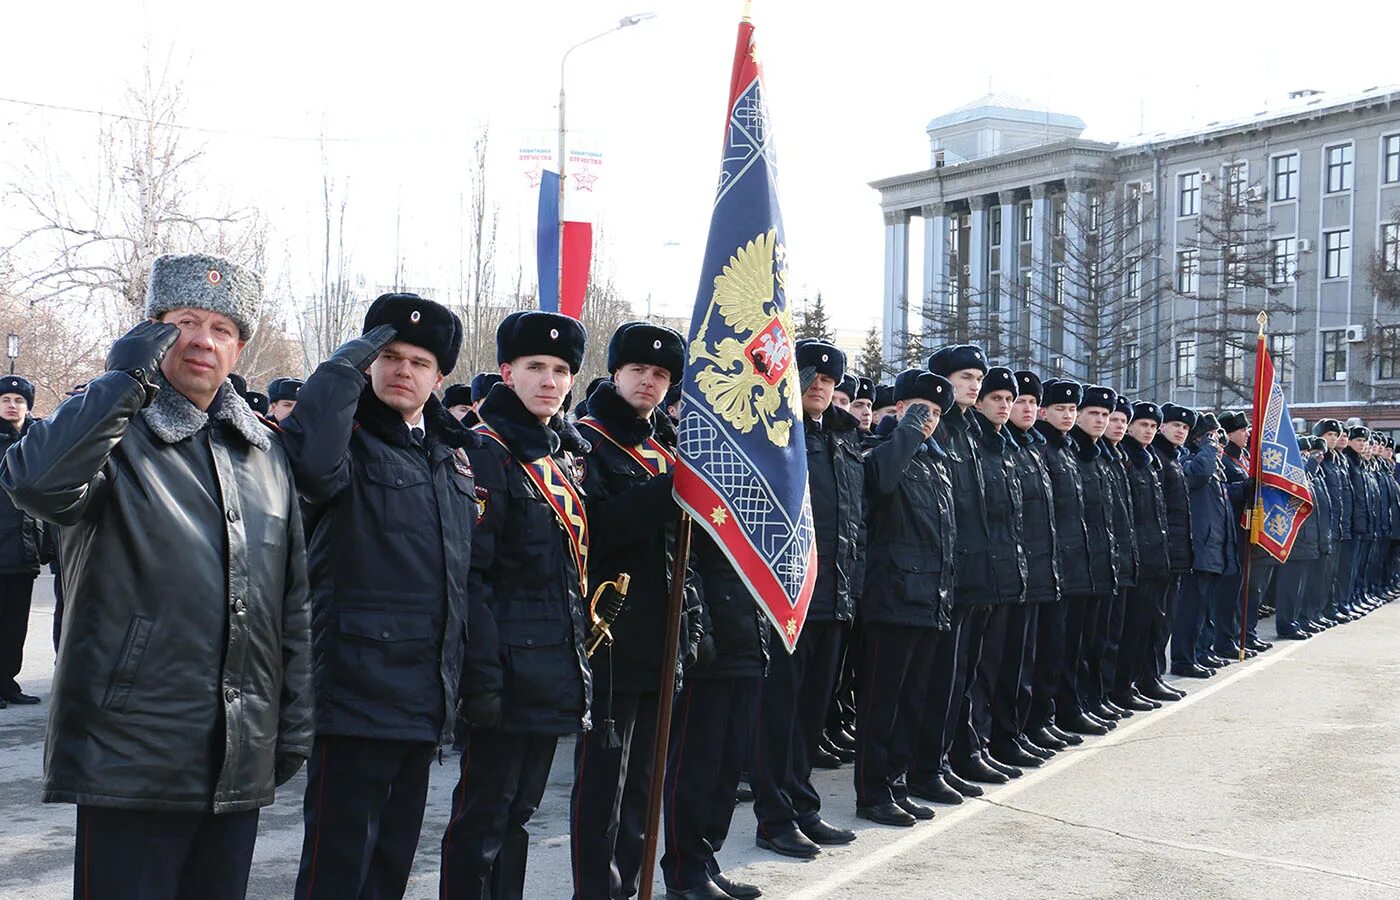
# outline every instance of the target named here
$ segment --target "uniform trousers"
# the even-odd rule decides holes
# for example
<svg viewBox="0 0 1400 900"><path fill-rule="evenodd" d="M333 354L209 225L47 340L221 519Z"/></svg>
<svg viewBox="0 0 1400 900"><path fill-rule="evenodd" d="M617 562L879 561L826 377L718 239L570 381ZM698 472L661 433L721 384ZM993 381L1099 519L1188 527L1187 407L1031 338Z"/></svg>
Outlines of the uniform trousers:
<svg viewBox="0 0 1400 900"><path fill-rule="evenodd" d="M1100 703L1108 697L1116 680L1124 629L1129 587L1122 587L1112 596L1106 596L1101 605L1096 627L1094 651L1087 656L1090 697L1085 698L1090 701Z"/></svg>
<svg viewBox="0 0 1400 900"><path fill-rule="evenodd" d="M1071 594L1066 596L1064 659L1056 696L1056 717L1074 715L1083 711L1085 696L1088 692L1088 663L1086 657L1092 653L1095 626L1100 608L1106 598L1095 594Z"/></svg>
<svg viewBox="0 0 1400 900"><path fill-rule="evenodd" d="M1321 580L1326 571L1326 557L1313 560L1291 560L1278 567L1276 576L1277 590L1277 603L1275 613L1275 627L1280 634L1296 631L1301 620L1306 617L1305 609L1308 592L1314 589Z"/></svg>
<svg viewBox="0 0 1400 900"><path fill-rule="evenodd" d="M1368 563L1368 569L1366 581L1366 593L1374 596L1379 592L1383 584L1390 544L1388 537L1382 537L1374 541Z"/></svg>
<svg viewBox="0 0 1400 900"><path fill-rule="evenodd" d="M222 814L119 809L78 805L77 814L73 896L82 900L241 900L246 896L259 816L258 810Z"/></svg>
<svg viewBox="0 0 1400 900"><path fill-rule="evenodd" d="M856 715L856 709L858 658L860 650L860 622L843 623L841 662L838 668L837 684L834 688L826 719L825 731L828 736L834 735L839 731L844 730L854 734Z"/></svg>
<svg viewBox="0 0 1400 900"><path fill-rule="evenodd" d="M1375 542L1368 537L1357 540L1352 562L1352 571L1348 593L1344 601L1349 609L1360 601L1366 590L1365 576Z"/></svg>
<svg viewBox="0 0 1400 900"><path fill-rule="evenodd" d="M929 724L925 725L910 772L909 781L918 784L930 783L934 777L951 770L956 771L964 760L980 754L980 746L976 746L972 731L970 705L972 680L982 653L987 623L993 607L955 603L952 612L954 639L950 649L953 664L948 701L942 717L943 729L939 743L929 742ZM930 689L933 694L927 716L938 715L937 694L942 691L940 671L936 666Z"/></svg>
<svg viewBox="0 0 1400 900"><path fill-rule="evenodd" d="M1354 538L1339 541L1335 552L1336 560L1332 582L1324 612L1330 614L1337 612L1348 605L1352 574L1352 564L1357 548L1357 542Z"/></svg>
<svg viewBox="0 0 1400 900"><path fill-rule="evenodd" d="M1277 563L1272 561L1256 560L1251 563L1249 592L1247 603L1247 617L1246 635L1249 642L1258 641L1257 629L1260 610L1264 599L1270 592L1279 567Z"/></svg>
<svg viewBox="0 0 1400 900"><path fill-rule="evenodd" d="M757 837L768 839L819 821L822 800L810 782L814 754L820 740L840 664L844 630L844 622L807 622L793 654L773 653L769 671L761 686L756 718L757 742L749 779L755 795L754 811L757 821Z"/></svg>
<svg viewBox="0 0 1400 900"><path fill-rule="evenodd" d="M1151 620L1151 633L1150 640L1155 678L1160 679L1167 674L1169 667L1169 659L1167 649L1171 637L1182 577L1182 574L1172 574L1168 580L1164 591L1159 598Z"/></svg>
<svg viewBox="0 0 1400 900"><path fill-rule="evenodd" d="M1170 582L1164 578L1147 578L1139 577L1136 584L1125 591L1126 597L1122 633L1110 687L1112 696L1125 698L1131 694L1136 686L1145 685L1156 678L1156 651L1152 642L1154 619L1159 616Z"/></svg>
<svg viewBox="0 0 1400 900"><path fill-rule="evenodd" d="M1211 649L1217 656L1229 659L1238 658L1241 627L1241 608L1242 573L1237 572L1230 575L1222 576L1218 585L1212 611L1214 628Z"/></svg>
<svg viewBox="0 0 1400 900"><path fill-rule="evenodd" d="M1040 609L1046 604L1030 603L997 608L1005 611L1004 624L1000 630L1004 632L1002 659L996 673L989 704L989 731L979 733L985 746L1004 746L1013 741L1026 730L1033 690L1037 626ZM989 653L984 645L984 664Z"/></svg>
<svg viewBox="0 0 1400 900"><path fill-rule="evenodd" d="M308 764L307 786L303 804L304 838L295 892L297 900L347 898L366 900L396 900L404 894L418 844L428 788L430 767L437 746L429 742L383 740L331 735L317 737Z"/></svg>
<svg viewBox="0 0 1400 900"><path fill-rule="evenodd" d="M1200 658L1200 642L1207 607L1213 603L1223 580L1223 576L1212 573L1193 571L1182 576L1177 605L1173 619L1173 629L1170 647L1171 653L1171 663L1174 668L1185 668L1197 664Z"/></svg>
<svg viewBox="0 0 1400 900"><path fill-rule="evenodd" d="M1057 711L1056 697L1062 682L1066 648L1065 624L1068 602L1063 598L1058 601L1042 605L1036 616L1036 625L1033 685L1027 730L1035 730L1052 723Z"/></svg>
<svg viewBox="0 0 1400 900"><path fill-rule="evenodd" d="M728 678L687 678L675 702L664 787L666 849L660 864L665 882L671 890L691 890L721 871L715 858L727 837L735 805L735 794L752 741L754 719L762 680L760 676Z"/></svg>
<svg viewBox="0 0 1400 900"><path fill-rule="evenodd" d="M16 680L22 665L24 647L29 619L33 587L36 576L27 574L0 574L0 696L21 692Z"/></svg>
<svg viewBox="0 0 1400 900"><path fill-rule="evenodd" d="M466 731L461 753L460 776L453 793L452 816L443 836L438 895L444 900L517 900L522 899L530 837L525 828L542 799L558 741L556 735L540 735L471 728Z"/></svg>
<svg viewBox="0 0 1400 900"><path fill-rule="evenodd" d="M854 784L857 806L877 806L907 795L910 767L924 740L926 722L946 708L947 698L934 696L935 682L941 682L941 690L951 692L952 632L930 628L865 622L861 628L860 668L857 677L860 688L857 706ZM939 752L937 745L932 751L936 775ZM935 677L935 668L941 670L942 678Z"/></svg>
<svg viewBox="0 0 1400 900"><path fill-rule="evenodd" d="M570 806L571 864L575 896L581 900L596 898L627 898L637 894L654 762L655 731L659 709L659 695L655 692L620 691L610 685L609 665L595 663L592 714L595 727L576 739L574 758L574 783Z"/></svg>

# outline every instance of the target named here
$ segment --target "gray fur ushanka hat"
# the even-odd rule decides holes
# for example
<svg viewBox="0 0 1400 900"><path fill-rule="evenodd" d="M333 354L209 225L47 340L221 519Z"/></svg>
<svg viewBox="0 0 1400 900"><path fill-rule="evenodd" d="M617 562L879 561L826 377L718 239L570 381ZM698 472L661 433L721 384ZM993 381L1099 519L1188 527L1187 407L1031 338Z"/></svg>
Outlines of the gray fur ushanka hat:
<svg viewBox="0 0 1400 900"><path fill-rule="evenodd" d="M147 289L146 316L157 319L170 310L184 308L205 310L226 315L238 325L242 341L250 340L256 332L262 305L262 280L256 273L224 258L202 254L167 254L159 257L154 261Z"/></svg>

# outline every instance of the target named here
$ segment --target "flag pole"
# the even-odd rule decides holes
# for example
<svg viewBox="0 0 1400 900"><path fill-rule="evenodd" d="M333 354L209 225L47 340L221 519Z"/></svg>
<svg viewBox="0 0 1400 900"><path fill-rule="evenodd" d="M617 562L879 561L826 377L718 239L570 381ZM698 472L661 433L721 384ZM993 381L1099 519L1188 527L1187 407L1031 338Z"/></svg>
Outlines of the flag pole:
<svg viewBox="0 0 1400 900"><path fill-rule="evenodd" d="M639 900L652 900L654 872L659 837L662 800L675 688L675 661L678 656L682 609L691 544L691 518L682 510L677 521L673 564L667 612L667 626L659 679L659 707L656 727L644 844L639 883Z"/></svg>
<svg viewBox="0 0 1400 900"><path fill-rule="evenodd" d="M1264 385L1262 377L1264 356L1267 351L1266 342L1267 312L1261 310L1256 319L1259 327L1257 341L1255 375L1252 403L1251 432L1248 444L1249 452L1248 476L1252 482L1246 505L1248 517L1248 537L1241 566L1242 575L1239 653L1239 661L1245 661L1248 626L1248 612L1250 563L1253 548L1257 545L1262 524L1263 512L1259 478L1262 471L1260 455L1261 428L1263 413L1267 406L1267 393L1273 385Z"/></svg>

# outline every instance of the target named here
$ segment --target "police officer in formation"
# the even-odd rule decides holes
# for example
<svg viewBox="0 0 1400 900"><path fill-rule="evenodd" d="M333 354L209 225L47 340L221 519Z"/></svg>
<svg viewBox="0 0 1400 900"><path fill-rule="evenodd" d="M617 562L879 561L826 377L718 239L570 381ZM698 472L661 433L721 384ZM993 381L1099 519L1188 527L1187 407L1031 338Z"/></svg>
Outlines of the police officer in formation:
<svg viewBox="0 0 1400 900"><path fill-rule="evenodd" d="M551 312L513 312L496 329L498 370L440 390L462 347L462 324L446 307L412 294L384 294L369 307L362 330L305 379L275 378L261 419L228 374L256 320L257 277L215 257L161 257L152 275L147 321L113 345L107 374L37 424L3 406L28 382L0 381L0 418L16 431L0 471L19 523L55 524L74 591L56 678L45 797L79 804L74 893L124 897L243 897L259 808L308 760L297 897L401 898L417 853L432 759L454 745L461 757L438 873L441 898L523 897L531 818L542 800L560 736L574 736L569 855L576 898L628 898L639 890L661 689L676 692L664 778L664 882L672 899L758 898L762 889L728 877L718 865L744 772L752 783L758 847L803 860L859 838L826 820L812 767L852 758L857 818L903 828L1045 763L1059 751L1185 695L1163 677L1208 678L1236 657L1267 651L1256 625L1274 604L1279 638L1301 641L1400 595L1400 489L1389 439L1327 418L1299 439L1314 503L1283 565L1251 548L1240 518L1251 499L1248 417L1129 399L1110 388L995 366L976 345L946 346L884 386L849 371L844 353L825 340L795 346L818 566L806 626L793 654L772 646L768 622L723 550L697 528L684 585L672 586L679 511L671 495L684 339L664 325L629 321L609 337L607 368L574 416L566 407L588 340L580 322ZM152 759L119 713L138 699L162 750ZM215 605L163 604L172 546L179 548L181 589ZM685 597L677 658L662 657L673 586ZM595 623L590 597L628 575L626 599ZM153 695L149 672L177 675ZM102 752L76 752L95 733Z"/></svg>

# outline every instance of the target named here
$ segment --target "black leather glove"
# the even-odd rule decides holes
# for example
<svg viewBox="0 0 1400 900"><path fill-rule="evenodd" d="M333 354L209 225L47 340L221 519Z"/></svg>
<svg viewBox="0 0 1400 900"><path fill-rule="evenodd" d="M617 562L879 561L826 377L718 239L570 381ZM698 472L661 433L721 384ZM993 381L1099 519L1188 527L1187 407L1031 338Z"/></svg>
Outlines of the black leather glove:
<svg viewBox="0 0 1400 900"><path fill-rule="evenodd" d="M292 779L300 769L305 761L304 757L299 754L291 753L278 753L275 760L274 771L274 780L275 786L280 787Z"/></svg>
<svg viewBox="0 0 1400 900"><path fill-rule="evenodd" d="M717 657L717 648L712 634L704 634L699 640L697 645L696 660L696 666L701 667L713 664Z"/></svg>
<svg viewBox="0 0 1400 900"><path fill-rule="evenodd" d="M500 692L491 692L467 694L462 703L461 716L471 727L481 729L493 729L501 723L503 708L502 698Z"/></svg>
<svg viewBox="0 0 1400 900"><path fill-rule="evenodd" d="M918 403L912 403L906 408L903 419L908 422L922 429L930 417L931 413L930 409L925 405Z"/></svg>
<svg viewBox="0 0 1400 900"><path fill-rule="evenodd" d="M397 333L393 325L383 324L374 328L362 335L345 342L334 353L331 358L345 361L359 371L364 372L388 343L394 340Z"/></svg>
<svg viewBox="0 0 1400 900"><path fill-rule="evenodd" d="M106 371L122 371L141 384L146 394L145 405L149 405L156 396L155 373L159 368L163 357L179 338L180 329L173 324L148 321L142 321L113 343L106 358Z"/></svg>

